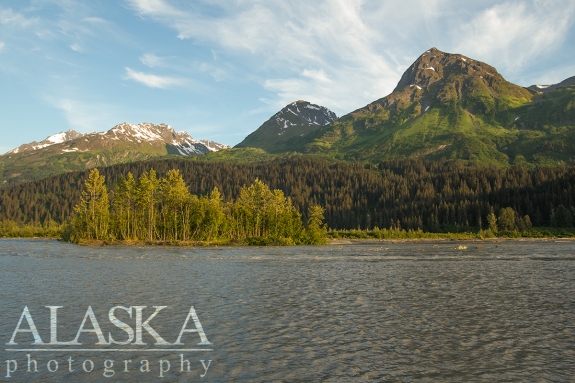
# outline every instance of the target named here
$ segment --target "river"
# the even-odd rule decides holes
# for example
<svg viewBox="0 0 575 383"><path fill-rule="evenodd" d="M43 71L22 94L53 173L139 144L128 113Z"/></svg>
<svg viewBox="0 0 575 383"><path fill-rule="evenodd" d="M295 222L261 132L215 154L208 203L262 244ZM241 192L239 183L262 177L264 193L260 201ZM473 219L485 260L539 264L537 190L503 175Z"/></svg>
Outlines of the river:
<svg viewBox="0 0 575 383"><path fill-rule="evenodd" d="M0 340L0 381L19 382L358 382L368 381L417 382L575 382L575 241L509 241L377 242L337 245L285 247L83 247L50 240L0 239ZM109 316L111 309L124 328L115 325ZM32 320L37 332L32 331L28 318ZM35 345L36 335L44 343Z"/></svg>

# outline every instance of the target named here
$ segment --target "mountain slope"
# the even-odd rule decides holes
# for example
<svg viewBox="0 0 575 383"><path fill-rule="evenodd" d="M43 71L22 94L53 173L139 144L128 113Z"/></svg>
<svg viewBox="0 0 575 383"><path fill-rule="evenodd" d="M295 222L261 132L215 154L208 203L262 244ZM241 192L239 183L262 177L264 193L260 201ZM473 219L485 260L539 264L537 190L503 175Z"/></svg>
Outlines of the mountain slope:
<svg viewBox="0 0 575 383"><path fill-rule="evenodd" d="M458 54L445 53L433 48L422 55L408 68L391 94L351 113L330 124L294 141L288 151L323 154L337 159L376 162L383 160L424 158L435 159L461 159L503 165L514 163L537 165L555 164L559 161L570 161L575 149L575 112L573 88L566 87L543 95L508 82L492 66ZM558 140L565 142L560 152L556 150L557 146L548 144Z"/></svg>
<svg viewBox="0 0 575 383"><path fill-rule="evenodd" d="M75 170L83 170L98 166L106 166L121 163L130 162L169 155L178 155L183 156L200 155L230 147L211 141L195 140L185 132L175 132L173 128L165 124L156 125L148 123L134 124L122 123L105 132L82 134L72 130L51 136L42 141L23 145L5 154L0 157L0 185L13 184L38 179L57 174Z"/></svg>
<svg viewBox="0 0 575 383"><path fill-rule="evenodd" d="M250 147L263 149L270 153L282 152L291 146L291 142L300 137L304 137L320 127L330 123L338 118L336 114L323 106L319 106L303 100L298 100L286 106L244 139L242 142L235 146L235 148L243 148Z"/></svg>

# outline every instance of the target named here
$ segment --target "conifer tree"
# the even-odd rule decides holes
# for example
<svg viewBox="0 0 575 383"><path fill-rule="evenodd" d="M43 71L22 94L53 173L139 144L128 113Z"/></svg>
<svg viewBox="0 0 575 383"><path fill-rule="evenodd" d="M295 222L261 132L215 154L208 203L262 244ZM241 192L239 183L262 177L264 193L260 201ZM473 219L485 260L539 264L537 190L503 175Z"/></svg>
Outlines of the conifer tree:
<svg viewBox="0 0 575 383"><path fill-rule="evenodd" d="M310 207L308 211L308 218L306 230L306 244L318 244L325 243L325 241L327 230L324 223L324 209L320 206L316 205Z"/></svg>
<svg viewBox="0 0 575 383"><path fill-rule="evenodd" d="M135 192L136 184L131 171L125 177L121 177L117 184L113 201L113 209L114 225L117 237L123 240L137 237L136 236L135 228L136 229L135 198Z"/></svg>
<svg viewBox="0 0 575 383"><path fill-rule="evenodd" d="M88 178L85 182L85 188L82 192L80 203L74 207L76 214L73 225L78 236L82 239L94 239L98 240L107 238L110 216L108 195L104 176L100 175L98 169L93 169L89 174Z"/></svg>
<svg viewBox="0 0 575 383"><path fill-rule="evenodd" d="M190 193L179 171L172 169L167 173L165 178L161 179L160 184L160 188L162 200L162 210L161 212L163 225L163 239L176 240L184 239L187 235L187 229L189 216L186 213L186 205L189 201Z"/></svg>
<svg viewBox="0 0 575 383"><path fill-rule="evenodd" d="M156 219L156 206L158 202L158 193L159 181L156 177L156 173L152 168L148 173L144 173L140 176L136 190L137 206L141 213L142 223L148 240L151 241L155 239Z"/></svg>

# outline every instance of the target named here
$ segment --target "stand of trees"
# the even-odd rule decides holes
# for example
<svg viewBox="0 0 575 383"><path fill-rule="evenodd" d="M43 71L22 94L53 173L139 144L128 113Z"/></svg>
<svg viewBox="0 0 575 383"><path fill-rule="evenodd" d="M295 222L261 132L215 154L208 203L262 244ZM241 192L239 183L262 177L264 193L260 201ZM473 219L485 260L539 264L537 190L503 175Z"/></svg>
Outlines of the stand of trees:
<svg viewBox="0 0 575 383"><path fill-rule="evenodd" d="M69 230L64 232L65 238L78 242L94 240L152 241L202 241L229 240L252 244L324 244L327 231L324 223L323 210L320 206L311 206L308 214L307 225L303 224L301 216L290 199L280 190L272 190L257 178L252 185L242 187L236 201L224 202L222 196L217 187L204 197L191 194L179 170L169 170L164 178L159 178L153 169L141 174L137 181L131 173L120 178L113 192L109 195L104 178L96 168L89 173L80 201L74 208L75 214Z"/></svg>
<svg viewBox="0 0 575 383"><path fill-rule="evenodd" d="M105 176L105 184L114 200L122 193L118 182L130 172L136 183L153 168L159 178L166 178L169 170L178 169L190 193L208 198L214 187L218 189L223 204L238 201L243 185L250 185L256 177L274 190L280 190L291 198L292 204L306 223L311 206L317 205L325 207L325 220L329 228L336 230L395 228L439 233L487 230L494 215L497 228L510 220L498 221L505 208L513 209L516 228L527 227L526 215L534 227L572 227L575 210L575 166L563 166L529 170L519 167L502 168L480 165L464 165L455 161L391 161L374 165L335 163L304 157L295 157L275 161L246 163L213 163L190 159L175 159L135 162L100 169L101 175ZM26 224L37 225L52 221L62 225L74 212L74 206L81 200L84 181L88 176L88 171L68 173L26 184L0 188L0 221L11 220L19 225ZM135 229L126 225L123 231ZM115 210L117 202L112 201Z"/></svg>

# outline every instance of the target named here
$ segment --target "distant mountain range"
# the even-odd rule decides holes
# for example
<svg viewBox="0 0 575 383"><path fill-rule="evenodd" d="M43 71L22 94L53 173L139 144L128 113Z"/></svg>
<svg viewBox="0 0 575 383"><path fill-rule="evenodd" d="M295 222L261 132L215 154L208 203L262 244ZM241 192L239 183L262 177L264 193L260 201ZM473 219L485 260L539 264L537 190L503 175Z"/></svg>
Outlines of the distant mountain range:
<svg viewBox="0 0 575 383"><path fill-rule="evenodd" d="M575 89L572 78L555 85L525 88L506 81L492 66L459 54L448 54L432 48L421 55L405 72L393 92L324 126L310 128L304 125L297 125L297 134L289 134L290 126L286 126L281 133L287 138L281 141L268 139L278 130L271 120L258 129L239 145L262 148L271 153L296 152L325 156L333 159L376 163L383 160L406 159L459 159L503 166L513 164L531 167L572 163L575 157Z"/></svg>
<svg viewBox="0 0 575 383"><path fill-rule="evenodd" d="M5 185L38 179L72 170L83 170L98 166L103 166L136 161L173 154L182 156L199 155L228 148L230 146L211 141L193 139L187 132L175 132L173 128L165 124L156 125L149 123L132 124L122 123L105 132L97 132L84 134L71 130L53 135L40 142L34 142L22 145L0 157L0 183Z"/></svg>

